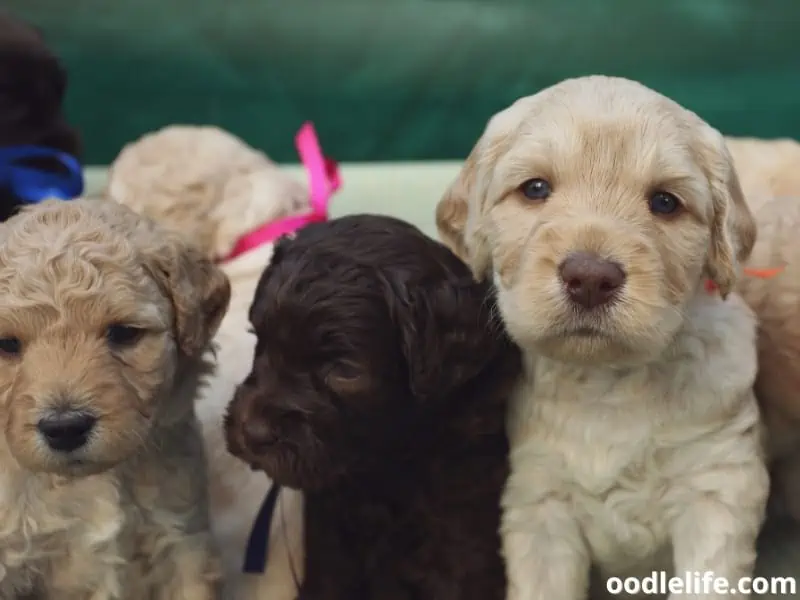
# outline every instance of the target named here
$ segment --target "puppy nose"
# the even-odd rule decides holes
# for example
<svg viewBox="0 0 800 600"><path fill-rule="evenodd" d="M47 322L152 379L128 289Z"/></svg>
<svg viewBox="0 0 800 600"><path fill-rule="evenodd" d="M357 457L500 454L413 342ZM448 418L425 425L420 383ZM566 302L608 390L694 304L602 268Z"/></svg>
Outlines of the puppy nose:
<svg viewBox="0 0 800 600"><path fill-rule="evenodd" d="M604 259L593 253L585 252L576 252L569 255L560 265L559 272L561 278L572 301L586 308L591 309L609 302L617 293L626 280L626 274L618 265L611 261Z"/></svg>
<svg viewBox="0 0 800 600"><path fill-rule="evenodd" d="M72 410L65 410L47 416L38 421L37 428L50 448L56 451L68 453L76 450L85 445L92 430L97 420L94 416L85 412Z"/></svg>
<svg viewBox="0 0 800 600"><path fill-rule="evenodd" d="M248 445L254 448L259 448L268 446L274 444L277 440L272 428L261 419L248 419L243 425L245 437Z"/></svg>

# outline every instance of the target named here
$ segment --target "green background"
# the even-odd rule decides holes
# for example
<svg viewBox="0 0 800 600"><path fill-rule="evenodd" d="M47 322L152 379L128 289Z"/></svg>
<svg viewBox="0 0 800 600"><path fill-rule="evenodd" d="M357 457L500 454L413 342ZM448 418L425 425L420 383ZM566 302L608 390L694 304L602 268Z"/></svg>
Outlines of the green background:
<svg viewBox="0 0 800 600"><path fill-rule="evenodd" d="M67 112L85 136L88 163L108 163L125 143L148 131L173 123L213 123L230 130L281 161L294 161L293 133L305 119L314 120L327 153L341 161L443 159L464 157L490 115L517 98L567 77L598 72L636 78L687 105L728 134L800 137L800 0L71 0L3 0L3 5L42 29L71 72Z"/></svg>

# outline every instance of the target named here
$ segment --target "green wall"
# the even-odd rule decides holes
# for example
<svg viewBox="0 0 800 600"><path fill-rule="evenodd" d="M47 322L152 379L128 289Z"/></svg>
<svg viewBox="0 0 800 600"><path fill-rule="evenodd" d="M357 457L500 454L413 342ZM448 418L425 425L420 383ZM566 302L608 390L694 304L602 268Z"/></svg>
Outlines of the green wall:
<svg viewBox="0 0 800 600"><path fill-rule="evenodd" d="M282 161L294 161L293 133L305 119L315 120L326 152L340 160L446 159L464 157L490 115L520 96L530 94L565 77L596 72L634 77L692 108L728 134L800 137L800 0L296 0L3 0L3 4L42 29L71 72L68 113L85 135L88 163L108 163L124 143L147 131L172 123L214 123L230 130Z"/></svg>

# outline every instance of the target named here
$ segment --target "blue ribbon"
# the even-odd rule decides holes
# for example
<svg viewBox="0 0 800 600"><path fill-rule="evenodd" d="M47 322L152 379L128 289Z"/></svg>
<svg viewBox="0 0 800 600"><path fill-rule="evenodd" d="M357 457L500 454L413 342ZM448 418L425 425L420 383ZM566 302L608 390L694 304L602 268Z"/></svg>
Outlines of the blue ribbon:
<svg viewBox="0 0 800 600"><path fill-rule="evenodd" d="M256 517L246 548L243 568L243 572L249 574L264 573L266 567L269 541L272 521L281 487L277 484L273 483Z"/></svg>
<svg viewBox="0 0 800 600"><path fill-rule="evenodd" d="M25 145L0 148L0 186L10 188L15 195L27 203L34 204L50 198L70 200L81 195L84 189L83 170L78 160L70 154L43 146ZM67 173L55 173L24 164L22 161L35 158L49 158L57 160L66 169Z"/></svg>

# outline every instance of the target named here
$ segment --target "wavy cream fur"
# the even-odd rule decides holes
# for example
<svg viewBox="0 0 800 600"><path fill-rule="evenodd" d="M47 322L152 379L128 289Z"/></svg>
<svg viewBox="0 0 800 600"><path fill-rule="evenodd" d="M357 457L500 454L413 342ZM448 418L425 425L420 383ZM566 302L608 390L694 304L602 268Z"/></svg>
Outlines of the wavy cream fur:
<svg viewBox="0 0 800 600"><path fill-rule="evenodd" d="M591 567L598 567L602 582L592 591L602 596L604 577L648 574L653 567L681 572L711 570L733 582L753 572L756 539L763 520L768 489L759 413L751 387L756 375L756 323L753 314L731 290L754 244L755 226L722 135L689 111L638 83L618 78L595 76L568 80L519 101L492 118L459 175L437 206L437 223L442 238L468 261L477 277L492 277L498 290L498 307L509 332L526 353L526 373L510 410L511 472L504 498L503 545L509 581L509 600L584 600L589 588ZM558 275L560 264L573 252L588 252L618 264L627 276L614 301L593 311L572 304ZM680 210L666 216L651 212L647 203L655 191L671 192L680 199ZM530 178L544 178L553 190L545 200L526 198L520 188ZM744 599L744 595L680 595L689 600ZM710 295L702 286L710 278L719 291Z"/></svg>
<svg viewBox="0 0 800 600"><path fill-rule="evenodd" d="M515 586L510 599L576 600L585 598L591 562L600 567L603 576L646 576L654 569L678 572L710 570L733 581L750 574L755 558L754 542L761 526L767 483L759 449L759 415L750 389L755 376L754 323L752 314L739 298L732 296L724 303L716 297L698 297L688 309L687 323L657 363L625 373L602 368L583 368L529 355L528 377L517 392L511 426L515 434L511 477L506 490L504 532L509 573ZM600 598L606 582L599 581L593 599ZM721 355L720 347L732 350Z"/></svg>

